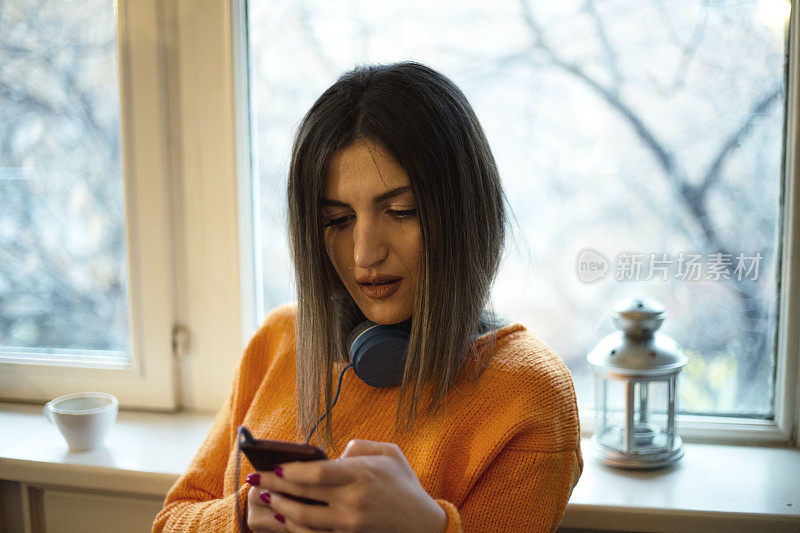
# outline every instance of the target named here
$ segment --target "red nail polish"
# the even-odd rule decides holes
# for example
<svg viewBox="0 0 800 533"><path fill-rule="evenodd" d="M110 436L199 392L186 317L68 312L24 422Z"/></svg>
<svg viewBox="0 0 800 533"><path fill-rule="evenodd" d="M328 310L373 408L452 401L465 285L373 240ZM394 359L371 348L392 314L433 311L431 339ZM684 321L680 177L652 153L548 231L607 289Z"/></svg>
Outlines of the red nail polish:
<svg viewBox="0 0 800 533"><path fill-rule="evenodd" d="M261 492L260 497L260 498L264 503L269 504L271 499L271 497L270 493L265 491L266 492Z"/></svg>
<svg viewBox="0 0 800 533"><path fill-rule="evenodd" d="M275 519L279 521L281 523L285 523L285 518L283 515L279 514L275 514Z"/></svg>
<svg viewBox="0 0 800 533"><path fill-rule="evenodd" d="M254 486L260 484L260 474L256 473L251 473L247 475L246 480L247 483Z"/></svg>
<svg viewBox="0 0 800 533"><path fill-rule="evenodd" d="M274 472L277 476L282 478L283 476L283 467L281 466L279 466L275 468Z"/></svg>

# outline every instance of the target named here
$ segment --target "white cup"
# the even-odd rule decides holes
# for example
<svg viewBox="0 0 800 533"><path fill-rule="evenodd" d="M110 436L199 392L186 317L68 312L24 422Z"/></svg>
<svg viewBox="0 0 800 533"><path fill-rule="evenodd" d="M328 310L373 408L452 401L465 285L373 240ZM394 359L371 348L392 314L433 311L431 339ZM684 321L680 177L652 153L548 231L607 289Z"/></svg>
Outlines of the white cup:
<svg viewBox="0 0 800 533"><path fill-rule="evenodd" d="M118 401L116 397L108 393L96 392L83 392L64 395L54 399L44 405L44 413L47 419L56 425L72 451L86 451L98 448L102 445L109 430L115 422L118 411Z"/></svg>

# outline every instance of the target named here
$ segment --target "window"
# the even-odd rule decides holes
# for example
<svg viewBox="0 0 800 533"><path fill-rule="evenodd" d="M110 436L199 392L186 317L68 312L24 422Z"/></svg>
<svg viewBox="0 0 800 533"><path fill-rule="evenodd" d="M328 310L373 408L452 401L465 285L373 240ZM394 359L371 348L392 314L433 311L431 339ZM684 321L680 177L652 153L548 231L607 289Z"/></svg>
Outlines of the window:
<svg viewBox="0 0 800 533"><path fill-rule="evenodd" d="M523 322L558 351L572 371L581 409L591 408L591 374L584 356L612 328L607 315L614 302L635 294L655 297L666 305L669 316L663 330L679 342L691 359L678 384L683 418L764 420L769 425L776 415L778 305L781 240L785 235L781 217L789 3L782 0L647 2L469 2L339 3L249 1L248 9L256 280L259 318L276 304L294 298L285 234L285 186L292 136L301 116L338 75L358 63L416 59L446 73L467 93L489 137L517 221L492 295L496 310ZM603 266L595 276L585 268L589 262Z"/></svg>
<svg viewBox="0 0 800 533"><path fill-rule="evenodd" d="M158 99L158 79L149 68L158 63L155 42L147 32L157 23L156 13L145 4L128 11L129 2L97 0L35 2L12 0L0 4L0 259L0 389L4 398L40 400L76 390L101 388L117 395L125 406L166 407L174 405L171 381L171 333L173 318L170 289L164 290L163 279L169 276L168 256L162 245L167 233L162 155L144 139L161 140Z"/></svg>
<svg viewBox="0 0 800 533"><path fill-rule="evenodd" d="M8 318L30 312L31 298L9 313L5 296L19 274L0 260L0 346L0 399L39 401L77 390L105 390L118 395L124 407L183 408L212 412L223 402L244 344L268 309L295 296L284 234L284 190L292 135L297 122L319 93L356 62L416 58L445 72L465 90L490 137L517 220L493 297L497 310L522 322L557 349L574 373L582 408L590 397L583 356L610 328L604 315L621 296L644 293L662 299L670 313L665 330L697 357L681 381L682 435L697 421L697 433L752 441L753 429L765 430L769 438L788 440L798 357L797 316L788 299L797 291L798 265L784 260L800 249L787 220L797 220L796 111L787 114L787 141L783 137L784 90L786 4L779 1L634 3L629 2L505 3L459 3L349 4L195 0L118 0L115 20L88 12L108 10L112 1L0 2L0 43L20 35L5 30L10 21L20 25L27 8L38 18L64 13L67 20L93 21L79 26L93 43L103 33L116 36L115 59L104 63L108 80L118 76L119 99L106 101L97 111L107 126L118 112L119 146L115 193L124 206L111 209L108 218L124 229L124 262L116 270L119 300L99 302L109 313L102 318L86 317L76 329L101 331L116 340L93 343L36 341L23 326L8 328ZM737 253L752 257L762 250L757 279L742 279L759 297L758 314L743 315L738 280L678 278L679 254L699 254L707 276L711 254L726 252L703 241L711 222L731 254L730 275L734 275ZM27 164L12 161L0 150L0 239L17 232L19 207ZM9 90L17 95L24 84L15 48L0 47L0 146L6 139ZM707 170L717 168L706 192L706 217L693 215L684 192L665 179L665 160L696 188ZM603 255L609 269L602 280L579 278L580 253L590 248ZM625 255L640 255L640 280L615 279ZM635 126L637 116L671 157L661 159ZM173 357L173 329L189 334ZM98 147L86 141L73 149L83 159ZM741 370L752 353L760 353L754 372ZM628 115L612 105L614 94L636 114ZM649 261L668 260L667 279ZM785 141L788 179L780 186ZM54 92L59 87L33 82L32 87ZM522 290L511 283L516 279L531 279ZM77 220L85 229L94 223L83 215ZM15 250L4 240L0 255ZM79 205L83 193L69 189ZM76 30L66 21L58 31Z"/></svg>
<svg viewBox="0 0 800 533"><path fill-rule="evenodd" d="M24 2L3 3L0 21L0 48L6 51L2 69L2 113L0 121L3 208L0 218L0 292L0 343L3 354L20 353L20 357L53 356L62 353L116 359L123 365L129 358L128 309L120 132L116 34L113 6L110 2L85 2L84 10L76 11L67 4L55 2L36 7ZM89 32L83 22L84 16L96 21ZM90 151L79 149L88 145L95 147Z"/></svg>

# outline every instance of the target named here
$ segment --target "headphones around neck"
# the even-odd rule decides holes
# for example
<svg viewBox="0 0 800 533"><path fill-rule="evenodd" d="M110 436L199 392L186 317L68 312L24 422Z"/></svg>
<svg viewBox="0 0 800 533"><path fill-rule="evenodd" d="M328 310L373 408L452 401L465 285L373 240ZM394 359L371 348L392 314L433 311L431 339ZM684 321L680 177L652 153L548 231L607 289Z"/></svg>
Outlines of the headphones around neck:
<svg viewBox="0 0 800 533"><path fill-rule="evenodd" d="M402 381L405 365L406 354L409 342L411 326L411 317L405 321L396 324L384 325L367 320L358 325L352 332L348 339L350 361L356 375L366 384L376 388L385 388L399 385ZM500 324L495 324L485 312L481 317L476 338Z"/></svg>
<svg viewBox="0 0 800 533"><path fill-rule="evenodd" d="M352 367L358 378L368 385L377 388L386 388L400 385L403 377L407 350L409 342L411 326L411 318L398 324L382 325L366 320L357 326L348 337L350 363L344 367L340 373L336 393L331 405L320 418L311 430L305 444L309 443L317 427L325 418L338 400L345 371ZM495 315L494 318L484 312L481 317L476 338L481 335L502 324Z"/></svg>
<svg viewBox="0 0 800 533"><path fill-rule="evenodd" d="M350 335L348 340L350 360L355 374L366 384L376 388L385 388L399 385L402 381L404 371L406 354L409 342L411 325L411 319L397 324L383 325L367 320L358 325Z"/></svg>

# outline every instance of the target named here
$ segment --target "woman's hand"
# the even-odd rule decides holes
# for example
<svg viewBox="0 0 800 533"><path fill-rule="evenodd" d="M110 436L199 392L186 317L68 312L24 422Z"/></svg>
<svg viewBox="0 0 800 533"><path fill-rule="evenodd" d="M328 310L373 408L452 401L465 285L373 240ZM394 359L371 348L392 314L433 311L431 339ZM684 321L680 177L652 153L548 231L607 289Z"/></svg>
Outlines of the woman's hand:
<svg viewBox="0 0 800 533"><path fill-rule="evenodd" d="M264 472L256 472L248 476L248 482L251 486L248 492L246 510L246 522L248 529L254 533L287 531L287 528L276 518L276 512L269 504L269 492L265 492L263 488L259 485L259 478L263 479Z"/></svg>
<svg viewBox="0 0 800 533"><path fill-rule="evenodd" d="M343 454L337 460L287 463L273 472L260 472L259 484L251 488L248 497L248 526L255 531L288 531L292 532L327 531L443 532L446 526L446 513L423 488L399 447L394 444L361 440L354 440L349 442ZM328 505L309 505L298 502L277 493L284 493L325 502ZM261 492L267 492L268 505L261 500Z"/></svg>

